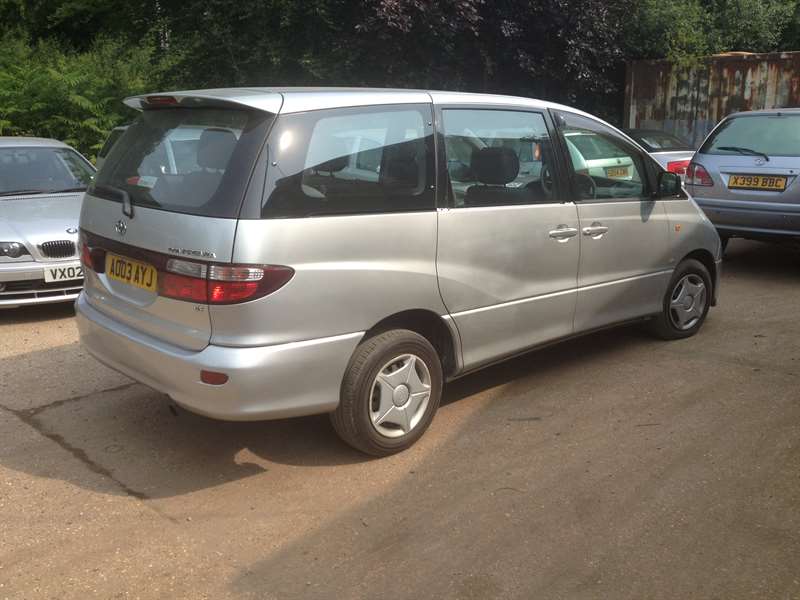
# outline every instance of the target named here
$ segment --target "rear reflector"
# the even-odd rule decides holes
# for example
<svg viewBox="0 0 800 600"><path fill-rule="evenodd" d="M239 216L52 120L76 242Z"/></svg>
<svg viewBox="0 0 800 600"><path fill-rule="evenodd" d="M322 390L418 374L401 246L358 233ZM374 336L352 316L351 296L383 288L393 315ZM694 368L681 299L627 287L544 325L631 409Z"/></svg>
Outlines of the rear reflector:
<svg viewBox="0 0 800 600"><path fill-rule="evenodd" d="M229 379L228 375L224 373L205 370L201 370L201 382L211 385L222 385L226 383Z"/></svg>
<svg viewBox="0 0 800 600"><path fill-rule="evenodd" d="M667 162L667 171L681 175L686 174L687 168L691 160L686 160Z"/></svg>
<svg viewBox="0 0 800 600"><path fill-rule="evenodd" d="M207 289L207 283L205 279L196 278L167 272L165 273L160 273L158 278L159 290L159 295L175 299L199 303L207 303L208 298Z"/></svg>

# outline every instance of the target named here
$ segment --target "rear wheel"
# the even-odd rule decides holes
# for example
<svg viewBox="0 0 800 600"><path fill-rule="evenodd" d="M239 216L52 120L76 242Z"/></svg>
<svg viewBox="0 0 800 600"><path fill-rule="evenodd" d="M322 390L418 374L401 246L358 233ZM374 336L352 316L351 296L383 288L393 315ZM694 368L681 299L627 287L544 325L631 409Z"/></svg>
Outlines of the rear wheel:
<svg viewBox="0 0 800 600"><path fill-rule="evenodd" d="M360 344L352 356L342 383L339 407L330 415L333 427L343 440L360 451L376 456L385 456L407 449L420 438L431 422L440 402L443 379L441 362L434 348L427 339L412 331L398 329L388 331L370 338Z"/></svg>
<svg viewBox="0 0 800 600"><path fill-rule="evenodd" d="M701 327L707 315L710 305L712 294L712 286L710 274L702 263L693 259L687 259L680 263L674 273L664 299L662 312L650 322L651 331L660 338L667 340L681 339L694 335Z"/></svg>

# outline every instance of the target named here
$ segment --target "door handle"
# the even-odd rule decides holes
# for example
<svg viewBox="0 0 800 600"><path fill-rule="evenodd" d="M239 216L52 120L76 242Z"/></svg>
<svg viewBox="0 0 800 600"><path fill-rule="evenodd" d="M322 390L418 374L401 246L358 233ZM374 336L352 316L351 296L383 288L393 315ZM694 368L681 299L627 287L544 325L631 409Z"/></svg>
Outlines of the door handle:
<svg viewBox="0 0 800 600"><path fill-rule="evenodd" d="M582 228L582 232L584 236L589 236L595 239L600 239L604 234L608 232L609 228L603 225L599 222L594 222L589 226Z"/></svg>
<svg viewBox="0 0 800 600"><path fill-rule="evenodd" d="M561 224L556 229L549 231L549 236L554 239L555 239L560 243L568 242L570 238L575 237L578 233L578 229Z"/></svg>

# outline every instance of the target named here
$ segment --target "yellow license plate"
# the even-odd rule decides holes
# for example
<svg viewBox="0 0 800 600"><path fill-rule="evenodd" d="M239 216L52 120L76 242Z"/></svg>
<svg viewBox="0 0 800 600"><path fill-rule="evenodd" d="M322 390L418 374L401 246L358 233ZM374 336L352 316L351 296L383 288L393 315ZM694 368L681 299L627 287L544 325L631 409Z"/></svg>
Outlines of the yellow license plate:
<svg viewBox="0 0 800 600"><path fill-rule="evenodd" d="M606 168L607 177L612 178L622 178L628 176L628 167L618 167L616 168Z"/></svg>
<svg viewBox="0 0 800 600"><path fill-rule="evenodd" d="M731 175L728 182L728 189L735 189L764 190L769 191L782 191L786 188L787 178L783 176L745 175Z"/></svg>
<svg viewBox="0 0 800 600"><path fill-rule="evenodd" d="M157 272L154 267L145 263L120 256L107 252L105 272L107 277L143 289L153 292L157 291Z"/></svg>

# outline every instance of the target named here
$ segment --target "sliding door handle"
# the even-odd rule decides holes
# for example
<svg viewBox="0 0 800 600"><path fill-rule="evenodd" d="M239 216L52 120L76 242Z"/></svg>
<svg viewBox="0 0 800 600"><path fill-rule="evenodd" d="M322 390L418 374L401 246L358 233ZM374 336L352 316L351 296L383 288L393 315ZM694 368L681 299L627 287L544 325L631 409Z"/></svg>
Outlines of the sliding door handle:
<svg viewBox="0 0 800 600"><path fill-rule="evenodd" d="M603 225L599 222L593 222L591 226L584 227L582 230L583 235L592 237L595 239L600 239L604 234L608 232L609 228Z"/></svg>
<svg viewBox="0 0 800 600"><path fill-rule="evenodd" d="M570 238L574 237L578 234L578 230L579 229L562 224L557 227L556 229L549 231L549 236L554 239L561 243L569 241Z"/></svg>

